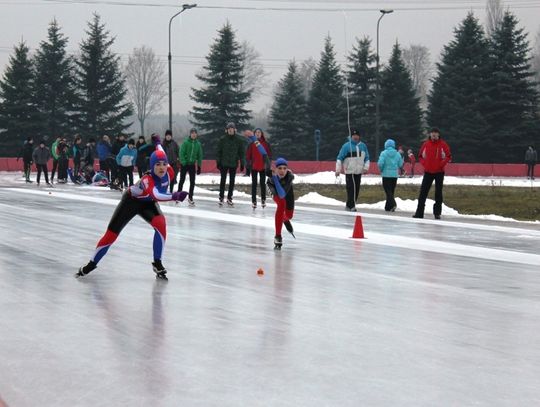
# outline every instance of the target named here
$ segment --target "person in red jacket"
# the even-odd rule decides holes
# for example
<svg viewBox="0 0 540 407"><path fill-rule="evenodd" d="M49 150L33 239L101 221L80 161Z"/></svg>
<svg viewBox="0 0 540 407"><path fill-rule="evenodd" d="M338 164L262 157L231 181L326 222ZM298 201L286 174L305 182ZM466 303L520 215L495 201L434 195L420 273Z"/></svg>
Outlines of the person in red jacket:
<svg viewBox="0 0 540 407"><path fill-rule="evenodd" d="M264 133L260 128L253 130L257 140L266 152L268 159L265 158L257 147L255 143L251 143L248 147L246 153L246 161L251 164L251 168L252 186L251 190L252 198L252 206L254 210L257 206L257 187L258 181L260 178L261 200L261 205L264 209L266 205L266 179L265 170L267 170L266 166L266 162L271 159L271 150L269 144L265 138Z"/></svg>
<svg viewBox="0 0 540 407"><path fill-rule="evenodd" d="M441 139L440 129L436 128L431 128L429 138L423 143L419 151L418 157L420 162L424 168L424 174L419 195L417 208L413 218L423 218L425 205L426 200L433 181L435 181L435 202L433 208L433 214L436 219L440 219L442 210L443 196L443 188L444 172L446 164L451 161L451 154L450 149L447 143Z"/></svg>

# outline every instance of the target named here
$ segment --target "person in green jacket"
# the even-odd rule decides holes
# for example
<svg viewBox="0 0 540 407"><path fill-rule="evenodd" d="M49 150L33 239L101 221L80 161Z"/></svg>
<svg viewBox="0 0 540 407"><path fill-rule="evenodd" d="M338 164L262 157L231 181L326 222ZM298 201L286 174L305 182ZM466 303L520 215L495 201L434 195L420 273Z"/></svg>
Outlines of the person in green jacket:
<svg viewBox="0 0 540 407"><path fill-rule="evenodd" d="M51 185L53 182L53 180L58 167L59 162L58 145L61 141L61 137L57 136L55 140L52 144L50 149L53 160L51 176L50 181Z"/></svg>
<svg viewBox="0 0 540 407"><path fill-rule="evenodd" d="M196 174L199 175L201 172L203 153L202 146L198 139L198 133L196 129L192 127L189 137L185 139L180 148L179 157L181 166L180 173L180 179L178 188L178 192L182 191L186 176L189 172L189 177L190 185L188 197L188 202L190 206L194 206L193 196Z"/></svg>
<svg viewBox="0 0 540 407"><path fill-rule="evenodd" d="M233 206L233 193L235 181L236 170L239 162L240 162L240 171L243 172L245 163L245 144L242 138L236 134L236 127L234 123L229 122L226 127L226 134L220 138L217 144L217 153L216 155L217 167L220 171L221 177L220 181L219 202L219 206L223 205L225 185L227 174L229 174L229 185L227 199L227 203L229 206Z"/></svg>

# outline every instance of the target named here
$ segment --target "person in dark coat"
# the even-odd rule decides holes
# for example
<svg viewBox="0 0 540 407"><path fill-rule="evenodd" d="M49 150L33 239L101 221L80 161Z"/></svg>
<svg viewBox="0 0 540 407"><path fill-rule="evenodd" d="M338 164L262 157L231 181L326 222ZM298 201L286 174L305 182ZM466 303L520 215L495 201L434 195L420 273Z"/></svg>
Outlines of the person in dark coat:
<svg viewBox="0 0 540 407"><path fill-rule="evenodd" d="M41 140L39 145L34 151L32 157L37 169L37 177L36 179L38 187L40 184L41 173L44 173L45 180L47 185L51 187L51 183L49 182L47 164L50 158L51 158L51 154L49 148L45 146L45 141Z"/></svg>
<svg viewBox="0 0 540 407"><path fill-rule="evenodd" d="M240 171L243 172L245 163L245 154L244 147L246 142L236 134L236 125L231 122L226 125L226 134L220 138L217 144L216 164L221 173L219 196L219 206L223 205L225 187L227 175L229 173L229 185L227 199L228 206L234 206L233 201L233 192L234 190L236 171L240 161Z"/></svg>
<svg viewBox="0 0 540 407"><path fill-rule="evenodd" d="M177 182L177 176L179 168L180 160L179 162L180 149L176 141L172 137L172 130L166 130L165 135L165 139L162 146L165 151L170 165L174 171L174 175L169 187L172 194L174 186Z"/></svg>
<svg viewBox="0 0 540 407"><path fill-rule="evenodd" d="M537 161L537 152L532 145L530 145L527 150L525 154L525 162L527 166L527 178L532 180L536 179L534 177L534 168Z"/></svg>
<svg viewBox="0 0 540 407"><path fill-rule="evenodd" d="M17 162L22 156L23 162L24 177L27 183L33 183L30 179L31 167L33 163L33 159L32 157L34 149L33 139L30 135L24 143L17 157Z"/></svg>

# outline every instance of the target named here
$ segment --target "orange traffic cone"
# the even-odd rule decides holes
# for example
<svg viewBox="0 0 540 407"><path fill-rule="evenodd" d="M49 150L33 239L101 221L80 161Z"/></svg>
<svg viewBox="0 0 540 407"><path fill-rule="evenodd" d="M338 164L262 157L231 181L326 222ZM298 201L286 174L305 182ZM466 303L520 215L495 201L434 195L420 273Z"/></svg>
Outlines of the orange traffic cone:
<svg viewBox="0 0 540 407"><path fill-rule="evenodd" d="M355 217L355 221L352 238L364 238L364 233L363 228L362 219L360 215L358 215Z"/></svg>

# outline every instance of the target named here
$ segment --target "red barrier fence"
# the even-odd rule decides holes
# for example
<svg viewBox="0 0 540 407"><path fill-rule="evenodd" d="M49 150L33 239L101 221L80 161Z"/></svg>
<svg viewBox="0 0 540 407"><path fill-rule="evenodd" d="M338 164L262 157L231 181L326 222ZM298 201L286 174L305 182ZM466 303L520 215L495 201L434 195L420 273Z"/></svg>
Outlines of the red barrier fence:
<svg viewBox="0 0 540 407"><path fill-rule="evenodd" d="M447 165L445 173L450 176L509 177L526 177L526 164L467 164L451 163ZM335 171L335 161L289 161L289 165L292 171L299 174L309 174L326 171ZM22 159L17 162L15 158L0 158L0 171L22 171L23 167ZM203 160L202 172L207 173L217 173L218 171L214 160ZM423 168L421 164L417 163L414 169L414 175L423 175ZM377 166L375 162L371 162L369 174L379 174ZM535 176L540 176L540 165L535 167ZM411 171L410 164L406 162L405 169L409 175ZM97 159L95 169L100 168ZM52 167L52 161L49 161L49 171ZM69 165L72 166L71 160Z"/></svg>

